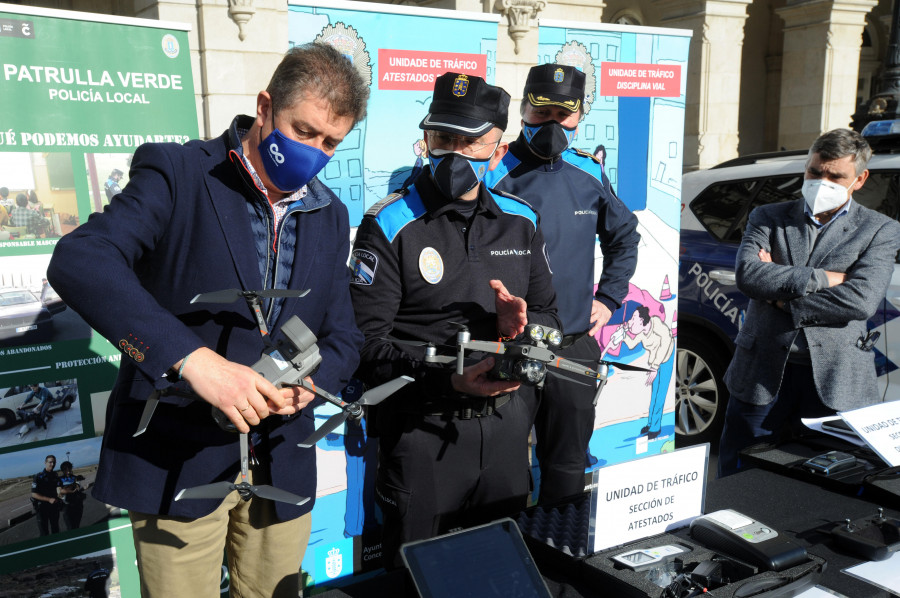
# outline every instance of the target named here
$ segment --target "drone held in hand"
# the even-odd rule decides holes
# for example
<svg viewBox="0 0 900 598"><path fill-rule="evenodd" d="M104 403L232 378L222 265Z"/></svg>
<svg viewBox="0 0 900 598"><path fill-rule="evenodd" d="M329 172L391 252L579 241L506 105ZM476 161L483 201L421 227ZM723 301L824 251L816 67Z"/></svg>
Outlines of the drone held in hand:
<svg viewBox="0 0 900 598"><path fill-rule="evenodd" d="M594 398L595 405L608 379L610 366L632 371L650 371L645 368L622 363L599 360L596 370L569 359L562 358L553 352L562 344L563 334L558 330L535 324L526 324L524 332L511 341L487 341L473 340L466 325L454 323L458 330L455 356L439 355L435 344L392 339L393 343L426 345L424 361L430 363L456 363L456 373L462 376L465 363L465 351L477 351L495 355L495 363L489 374L493 379L517 381L528 386L542 387L548 374L563 378L575 383L588 385L597 384ZM575 379L570 375L574 375L591 380Z"/></svg>
<svg viewBox="0 0 900 598"><path fill-rule="evenodd" d="M260 298L304 297L309 291L274 289L258 291L243 291L236 288L198 295L190 302L229 303L244 298L254 315L261 335L268 346L258 361L250 367L277 387L299 386L339 407L341 411L327 420L312 436L298 445L302 447L311 446L350 417L357 421L363 417L362 405L376 405L413 380L407 377L398 378L368 391L356 403L347 403L304 379L316 372L322 360L314 333L295 315L282 325L283 338L272 344L262 311ZM181 490L174 500L221 498L236 490L243 500L248 500L253 496L300 505L310 500L271 486L252 485L248 482L249 448L248 433L240 433L241 482L223 481ZM199 399L194 393L174 390L154 391L148 399L135 437L142 434L147 428L161 396L177 396ZM238 431L232 423L219 409L212 407L212 415L217 424L226 431Z"/></svg>

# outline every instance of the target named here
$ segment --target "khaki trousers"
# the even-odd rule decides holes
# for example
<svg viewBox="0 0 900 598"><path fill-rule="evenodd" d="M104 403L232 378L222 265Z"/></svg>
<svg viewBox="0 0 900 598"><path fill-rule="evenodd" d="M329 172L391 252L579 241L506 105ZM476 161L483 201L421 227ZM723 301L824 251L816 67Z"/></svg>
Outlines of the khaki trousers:
<svg viewBox="0 0 900 598"><path fill-rule="evenodd" d="M277 522L273 502L255 497L245 502L233 491L213 513L198 519L191 519L130 512L143 598L169 598L181 596L195 598L219 598L222 572L223 549L227 554L230 579L230 597L235 598L297 598L300 590L300 565L309 540L311 528L311 514L285 522Z"/></svg>

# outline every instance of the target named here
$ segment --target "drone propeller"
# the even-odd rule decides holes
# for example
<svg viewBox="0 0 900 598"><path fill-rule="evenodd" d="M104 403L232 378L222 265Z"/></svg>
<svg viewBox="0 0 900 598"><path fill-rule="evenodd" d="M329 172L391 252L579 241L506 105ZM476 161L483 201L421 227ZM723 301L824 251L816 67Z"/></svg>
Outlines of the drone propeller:
<svg viewBox="0 0 900 598"><path fill-rule="evenodd" d="M251 300L255 298L274 298L303 297L310 292L310 289L303 290L285 289L269 289L254 291L247 291L232 288L213 292L198 294L192 299L190 303L231 303L240 299Z"/></svg>
<svg viewBox="0 0 900 598"><path fill-rule="evenodd" d="M401 376L363 393L359 400L353 403L347 403L321 389L316 388L304 380L300 385L341 408L341 411L333 415L310 436L298 446L306 448L314 446L317 442L342 424L349 418L358 419L362 417L362 406L369 406L376 405L406 385L414 381L410 376Z"/></svg>
<svg viewBox="0 0 900 598"><path fill-rule="evenodd" d="M241 464L241 482L222 481L190 488L182 489L176 496L174 500L191 499L215 499L224 498L233 491L237 491L243 500L248 500L255 495L260 498L293 504L299 506L309 501L309 497L304 497L267 485L252 485L248 483L249 476L248 469L249 452L248 447L249 443L247 434L243 432L240 436Z"/></svg>

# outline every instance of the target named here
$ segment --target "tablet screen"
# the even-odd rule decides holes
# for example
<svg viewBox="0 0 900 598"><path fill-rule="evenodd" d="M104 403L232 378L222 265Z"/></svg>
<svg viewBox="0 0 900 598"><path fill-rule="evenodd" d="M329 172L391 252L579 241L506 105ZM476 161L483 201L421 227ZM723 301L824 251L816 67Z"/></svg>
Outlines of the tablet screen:
<svg viewBox="0 0 900 598"><path fill-rule="evenodd" d="M514 521L510 519L503 519L486 525L468 529L427 540L409 543L401 547L402 557L410 571L420 596L426 598L549 598L550 594L534 562Z"/></svg>

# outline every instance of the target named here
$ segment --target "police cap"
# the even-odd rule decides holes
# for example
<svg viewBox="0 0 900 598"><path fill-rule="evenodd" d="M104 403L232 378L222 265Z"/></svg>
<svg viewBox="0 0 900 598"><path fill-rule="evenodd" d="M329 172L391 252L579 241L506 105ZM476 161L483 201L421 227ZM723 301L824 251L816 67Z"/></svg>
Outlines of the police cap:
<svg viewBox="0 0 900 598"><path fill-rule="evenodd" d="M508 111L510 95L500 87L490 85L478 76L448 72L436 78L433 96L428 115L421 121L419 128L429 130L436 130L469 137L480 137L495 127L505 130L508 120Z"/></svg>
<svg viewBox="0 0 900 598"><path fill-rule="evenodd" d="M579 109L584 98L585 88L585 74L573 66L556 64L541 64L531 68L527 77L524 92L529 102L536 107L540 106L553 105L562 107L573 112Z"/></svg>

